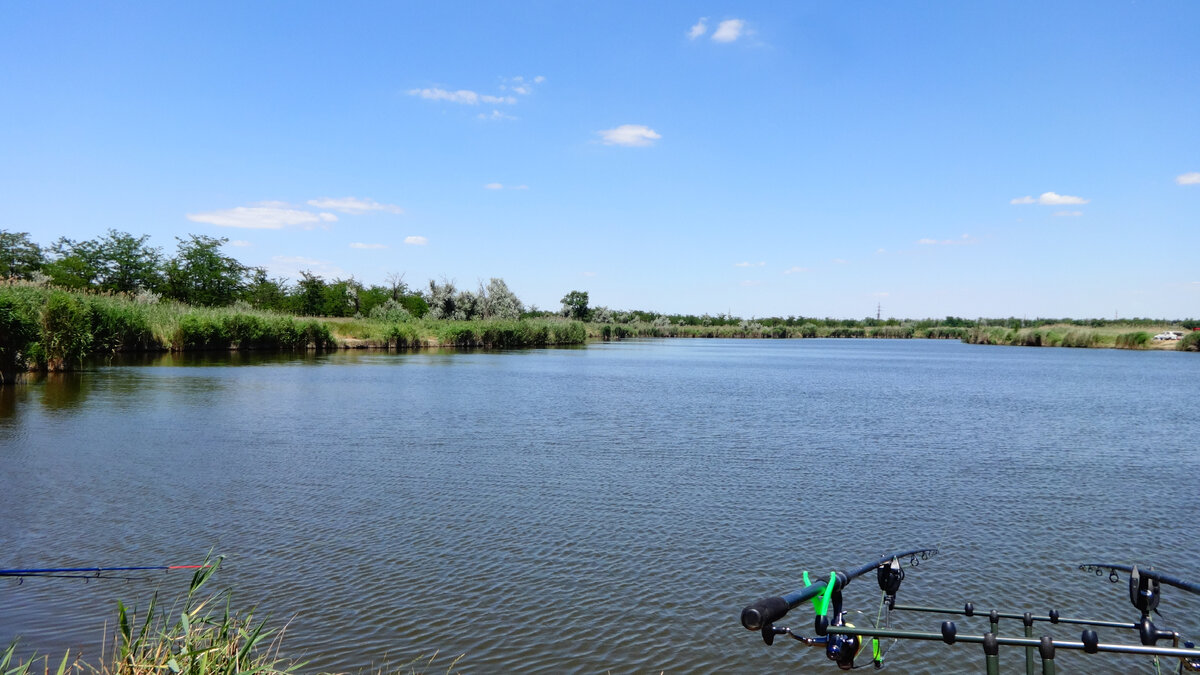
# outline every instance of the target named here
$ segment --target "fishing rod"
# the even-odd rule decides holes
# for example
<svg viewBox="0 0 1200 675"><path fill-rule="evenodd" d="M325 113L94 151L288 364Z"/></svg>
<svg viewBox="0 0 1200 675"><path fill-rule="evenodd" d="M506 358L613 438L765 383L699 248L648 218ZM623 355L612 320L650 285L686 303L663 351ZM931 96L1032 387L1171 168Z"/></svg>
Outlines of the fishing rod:
<svg viewBox="0 0 1200 675"><path fill-rule="evenodd" d="M776 635L787 635L810 646L824 646L827 658L844 670L866 667L854 662L871 645L871 664L877 669L883 668L886 651L881 649L880 640L892 639L892 647L900 640L937 641L982 645L988 675L999 674L999 650L1001 646L1024 647L1026 674L1033 675L1039 655L1044 675L1054 675L1056 650L1143 655L1153 657L1157 667L1159 657L1179 659L1177 673L1200 671L1200 650L1176 631L1158 628L1150 618L1151 611L1156 614L1163 584L1200 595L1200 585L1153 570L1141 570L1135 565L1096 564L1080 565L1079 569L1102 576L1107 569L1110 582L1120 581L1119 571L1128 574L1130 602L1142 614L1139 622L1122 622L1062 617L1056 609L1044 616L994 610L979 613L969 601L960 609L898 605L895 600L907 567L912 569L939 552L936 548L897 552L847 571L834 571L812 584L804 571L805 587L786 595L763 598L743 608L740 618L743 627L760 632L765 644L772 645ZM842 600L842 591L851 580L875 569L879 588L883 593L878 614L872 626L849 624ZM968 617L987 616L991 630L982 634L960 634L955 621L943 621L938 631L894 630L889 623L893 612L933 613ZM808 599L812 601L815 613L813 638L774 623ZM1086 626L1077 642L1044 635L1035 639L1033 625L1043 622ZM1136 631L1140 644L1101 642L1094 627ZM999 636L999 621L1019 619L1024 626L1024 636Z"/></svg>
<svg viewBox="0 0 1200 675"><path fill-rule="evenodd" d="M213 567L209 564L201 565L168 565L146 566L90 567L60 568L12 569L0 569L0 577L15 577L21 579L28 577L61 578L71 578L88 580L95 579L108 579L131 580L135 577L110 574L116 572L193 570Z"/></svg>

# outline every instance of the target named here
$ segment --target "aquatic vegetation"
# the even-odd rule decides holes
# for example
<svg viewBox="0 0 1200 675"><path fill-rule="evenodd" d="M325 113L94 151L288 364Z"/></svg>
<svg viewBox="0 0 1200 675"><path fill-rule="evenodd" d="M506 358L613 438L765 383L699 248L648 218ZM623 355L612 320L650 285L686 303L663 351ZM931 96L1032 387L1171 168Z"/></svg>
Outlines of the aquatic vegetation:
<svg viewBox="0 0 1200 675"><path fill-rule="evenodd" d="M1150 333L1145 331L1138 331L1130 333L1124 333L1117 336L1115 346L1122 349L1144 349L1150 345L1152 337Z"/></svg>
<svg viewBox="0 0 1200 675"><path fill-rule="evenodd" d="M1194 331L1186 334L1184 338L1178 342L1176 349L1182 351L1200 351L1200 332Z"/></svg>

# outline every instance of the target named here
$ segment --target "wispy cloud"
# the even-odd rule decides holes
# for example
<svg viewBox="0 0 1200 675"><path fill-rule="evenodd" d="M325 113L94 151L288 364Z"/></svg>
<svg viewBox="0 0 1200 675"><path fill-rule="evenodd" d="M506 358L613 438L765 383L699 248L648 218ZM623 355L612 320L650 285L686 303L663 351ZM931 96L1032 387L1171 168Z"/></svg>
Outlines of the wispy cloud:
<svg viewBox="0 0 1200 675"><path fill-rule="evenodd" d="M1027 196L1011 199L1009 204L1019 205L1034 204L1058 206L1067 205L1080 205L1089 203L1090 200L1077 196L1061 195L1053 192L1046 192L1037 197Z"/></svg>
<svg viewBox="0 0 1200 675"><path fill-rule="evenodd" d="M505 189L514 190L525 190L529 189L528 185L523 184L519 185L512 185L506 186L501 183L496 182L483 185L486 190L501 190Z"/></svg>
<svg viewBox="0 0 1200 675"><path fill-rule="evenodd" d="M707 17L702 17L688 30L688 37L693 40L704 35L708 31L707 21Z"/></svg>
<svg viewBox="0 0 1200 675"><path fill-rule="evenodd" d="M547 79L543 76L538 76L531 78L526 78L522 76L514 76L516 77L503 78L500 87L502 91L506 90L521 96L526 96L532 94L535 85L542 84Z"/></svg>
<svg viewBox="0 0 1200 675"><path fill-rule="evenodd" d="M263 202L256 205L190 214L186 214L186 218L194 222L205 223L223 227L229 227L249 229L281 229L291 226L304 226L311 227L321 223L334 222L338 220L336 215L324 212L318 213L297 209L281 202Z"/></svg>
<svg viewBox="0 0 1200 675"><path fill-rule="evenodd" d="M373 250L388 249L387 245L379 243L373 243L351 242L348 247L355 249Z"/></svg>
<svg viewBox="0 0 1200 675"><path fill-rule="evenodd" d="M741 19L729 19L720 22L711 39L716 42L729 43L737 40L745 34L745 21Z"/></svg>
<svg viewBox="0 0 1200 675"><path fill-rule="evenodd" d="M649 146L662 137L659 133L645 125L624 124L612 129L602 130L597 132L602 138L605 145L616 145L628 147L642 147Z"/></svg>
<svg viewBox="0 0 1200 675"><path fill-rule="evenodd" d="M803 273L809 271L808 268L798 266L794 266L784 271L783 274L788 275Z"/></svg>
<svg viewBox="0 0 1200 675"><path fill-rule="evenodd" d="M478 93L470 90L459 90L451 91L439 88L409 89L407 94L428 100L443 101L468 105L478 105L482 103L493 104L515 104L517 100L514 96L498 96Z"/></svg>
<svg viewBox="0 0 1200 675"><path fill-rule="evenodd" d="M836 258L832 260L833 263L843 265L848 263L849 262L845 259L840 258Z"/></svg>
<svg viewBox="0 0 1200 675"><path fill-rule="evenodd" d="M1176 177L1175 182L1180 185L1200 185L1200 172L1189 172Z"/></svg>
<svg viewBox="0 0 1200 675"><path fill-rule="evenodd" d="M527 96L533 93L535 86L545 82L546 78L540 75L532 78L521 76L500 78L499 94L489 94L467 89L450 90L439 87L416 88L407 90L408 95L431 101L452 103L469 106L490 105L515 105L521 96ZM480 120L514 120L518 118L493 108L490 113L482 112L477 115Z"/></svg>
<svg viewBox="0 0 1200 675"><path fill-rule="evenodd" d="M953 239L939 240L931 238L923 238L916 241L920 245L962 245L974 243L976 240L968 234L964 234L958 239Z"/></svg>
<svg viewBox="0 0 1200 675"><path fill-rule="evenodd" d="M425 245L428 243L428 239L423 236L408 236L404 238L404 243L408 245Z"/></svg>
<svg viewBox="0 0 1200 675"><path fill-rule="evenodd" d="M232 246L239 247L252 247L253 243L245 240L233 240L229 242Z"/></svg>
<svg viewBox="0 0 1200 675"><path fill-rule="evenodd" d="M1078 217L1083 215L1083 211L1058 211L1053 214L1054 216L1059 217Z"/></svg>
<svg viewBox="0 0 1200 675"><path fill-rule="evenodd" d="M361 199L353 197L345 197L341 198L325 198L309 200L307 204L316 208L332 210L348 214L359 215L373 211L381 211L396 214L403 214L403 209L396 205L380 203L372 199Z"/></svg>
<svg viewBox="0 0 1200 675"><path fill-rule="evenodd" d="M519 118L505 113L494 108L490 113L479 113L476 118L483 120L515 120Z"/></svg>
<svg viewBox="0 0 1200 675"><path fill-rule="evenodd" d="M760 262L754 263L746 261L737 263L733 266L741 268L758 267L763 267L767 264L764 262Z"/></svg>
<svg viewBox="0 0 1200 675"><path fill-rule="evenodd" d="M760 280L745 280L741 282L740 281L740 285L744 287L749 287L760 286L763 282Z"/></svg>

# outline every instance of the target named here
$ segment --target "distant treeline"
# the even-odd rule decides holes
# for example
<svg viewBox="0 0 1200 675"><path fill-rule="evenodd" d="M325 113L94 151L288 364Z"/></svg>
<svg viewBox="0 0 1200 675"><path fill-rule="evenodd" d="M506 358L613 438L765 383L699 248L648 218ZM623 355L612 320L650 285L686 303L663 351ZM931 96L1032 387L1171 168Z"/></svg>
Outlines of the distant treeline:
<svg viewBox="0 0 1200 675"><path fill-rule="evenodd" d="M624 332L757 335L799 337L854 337L877 336L960 338L970 329L999 327L1013 330L1052 325L1070 325L1084 327L1180 325L1189 329L1200 325L1196 319L1166 321L1162 319L982 318L903 319L889 318L843 319L797 316L746 319L730 314L669 314L640 310L616 310L605 307L590 307L587 291L572 290L563 297L558 311L528 307L498 278L474 290L458 289L452 281L429 281L425 288L411 288L399 271L388 276L386 284L365 285L352 276L329 280L305 270L296 281L270 276L264 268L245 265L222 250L228 239L191 234L177 240L175 256L149 244L149 235L137 236L111 229L102 237L81 241L63 238L44 246L32 241L29 234L0 230L0 278L17 278L69 290L130 294L151 303L163 298L198 307L228 307L240 302L255 310L305 316L372 318L394 322L425 318L456 321L564 317L591 323L628 326Z"/></svg>

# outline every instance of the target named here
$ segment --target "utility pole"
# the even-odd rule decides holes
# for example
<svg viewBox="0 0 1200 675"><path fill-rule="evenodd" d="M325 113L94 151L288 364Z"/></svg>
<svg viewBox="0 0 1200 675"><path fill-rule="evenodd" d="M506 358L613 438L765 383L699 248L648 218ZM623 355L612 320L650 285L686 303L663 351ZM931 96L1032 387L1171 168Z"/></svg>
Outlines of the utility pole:
<svg viewBox="0 0 1200 675"><path fill-rule="evenodd" d="M877 303L877 321L881 321L881 303Z"/></svg>

